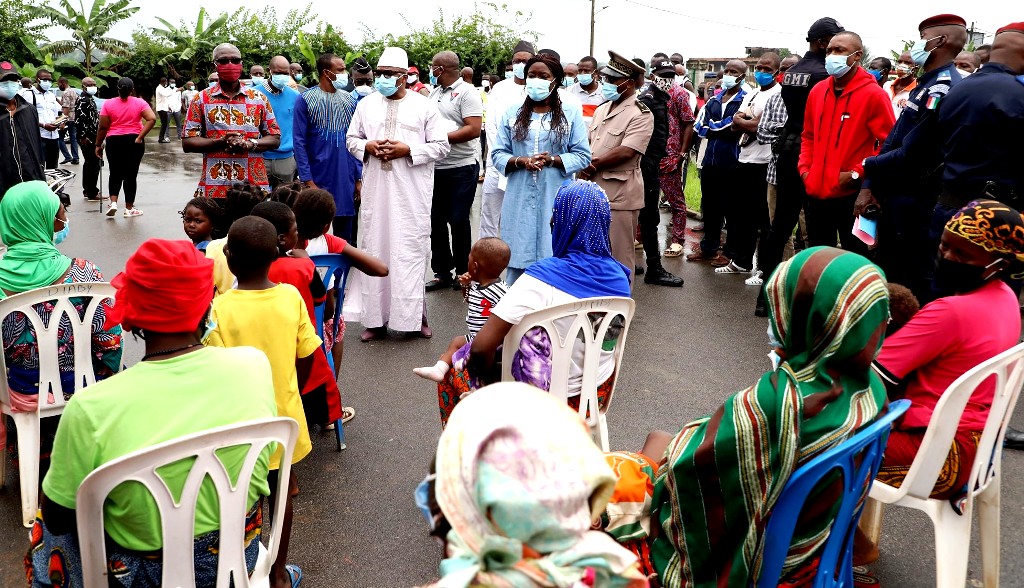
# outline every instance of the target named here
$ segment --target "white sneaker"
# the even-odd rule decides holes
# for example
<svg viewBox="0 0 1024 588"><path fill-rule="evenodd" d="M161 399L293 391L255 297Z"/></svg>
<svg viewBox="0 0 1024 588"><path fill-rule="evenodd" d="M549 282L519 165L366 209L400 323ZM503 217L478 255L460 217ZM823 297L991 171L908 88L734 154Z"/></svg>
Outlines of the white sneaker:
<svg viewBox="0 0 1024 588"><path fill-rule="evenodd" d="M118 209L116 202L111 202L108 206L108 208L105 215L109 218L113 218L115 216Z"/></svg>
<svg viewBox="0 0 1024 588"><path fill-rule="evenodd" d="M745 280L744 283L749 286L760 286L763 284L762 273L760 270L755 270L753 275Z"/></svg>
<svg viewBox="0 0 1024 588"><path fill-rule="evenodd" d="M144 214L142 210L138 208L132 208L124 210L123 216L126 218L141 216Z"/></svg>

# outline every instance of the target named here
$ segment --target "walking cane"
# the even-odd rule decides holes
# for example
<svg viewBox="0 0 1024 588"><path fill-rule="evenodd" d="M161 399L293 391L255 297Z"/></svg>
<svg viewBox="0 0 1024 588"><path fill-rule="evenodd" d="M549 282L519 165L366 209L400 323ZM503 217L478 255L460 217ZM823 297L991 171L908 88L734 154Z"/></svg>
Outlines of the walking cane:
<svg viewBox="0 0 1024 588"><path fill-rule="evenodd" d="M103 178L103 174L104 160L101 156L99 159L99 199L98 197L99 205L99 211L102 215L103 211L103 200L102 194L104 185Z"/></svg>

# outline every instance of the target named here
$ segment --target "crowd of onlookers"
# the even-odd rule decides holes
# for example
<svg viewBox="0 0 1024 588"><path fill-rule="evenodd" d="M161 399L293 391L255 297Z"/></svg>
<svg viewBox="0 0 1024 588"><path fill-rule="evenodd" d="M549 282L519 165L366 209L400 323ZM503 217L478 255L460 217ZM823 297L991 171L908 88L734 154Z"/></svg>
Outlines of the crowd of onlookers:
<svg viewBox="0 0 1024 588"><path fill-rule="evenodd" d="M182 436L241 421L281 415L296 420L300 432L291 456L269 446L260 456L249 494L245 550L249 571L255 567L266 498L274 500L281 463L297 463L311 452L310 430L352 419L337 387L345 320L362 322L364 343L404 331L430 337L425 293L460 290L467 304L466 329L435 363L414 372L436 383L442 432L432 469L414 493L432 534L445 545L439 586L706 586L756 581L766 527L781 488L800 465L845 441L901 397L913 404L892 430L878 479L897 487L908 474L939 398L961 374L1018 343L1024 258L1024 180L1012 142L1024 127L1024 22L1002 27L987 48L965 55L966 22L948 13L920 22L919 39L896 63L867 58L861 37L826 17L812 23L804 56L760 55L751 78L744 60L729 60L717 84L693 87L679 54L632 61L611 50L604 66L591 56L566 65L558 54L522 41L511 53L506 79L477 88L453 51L436 53L424 83L402 49L388 46L375 64L324 54L316 62L318 85L301 88L285 56L252 67L245 82L239 49L226 43L212 51L216 77L202 92L162 80L154 107L133 96L133 80L118 80L118 95L97 106L93 80L52 93L48 71L23 90L11 64L0 61L0 95L10 116L0 118L1 299L55 284L104 281L97 266L58 249L70 230L65 205L43 180L65 144L65 164L84 158L84 197L110 200L105 216L113 218L123 189L125 218L143 214L134 204L146 136L160 118L162 143L174 117L184 152L203 154L199 186L181 213L186 240L146 240L111 281L118 294L93 320L90 360L98 383L77 391L69 317L61 315L58 339L62 393L71 398L61 416L41 422L42 496L26 564L31 585L79 586L82 572L75 527L76 492L84 477L114 458ZM641 270L648 285L683 286L660 260L683 255L688 220L683 183L691 157L699 170L703 236L687 262L710 262L716 274L742 274L758 291L755 314L767 316L771 369L712 413L673 432L653 432L639 452L600 453L577 417L586 370L596 371L598 405L606 403L618 377L614 352L624 324L608 324L598 359L588 364L578 341L565 383L553 382L553 341L542 328L510 342L507 335L534 311L595 297L629 297ZM104 507L110 580L129 587L161 584L160 518L139 487L114 489ZM11 408L30 413L41 400L39 337L24 314L1 317ZM933 496L955 502L965 493L996 386L989 380L968 401ZM832 519L802 517L781 580L795 585L813 578ZM197 585L214 585L219 522L211 485L198 495L194 545ZM287 560L296 478L293 469L286 490L281 546L269 577L273 587L298 586L303 572ZM342 319L318 323L316 307L335 309L345 293L319 273L311 256L337 254L352 267ZM144 342L141 362L121 369L125 331ZM880 556L868 537L857 535L853 563L867 565ZM663 193L672 212L668 247L662 252L657 230ZM481 181L480 240L471 244L471 208ZM499 383L504 344L512 345L512 383ZM178 463L163 474L170 487L182 485L189 467ZM104 156L111 166L105 195L95 172ZM568 409L545 392L565 384ZM225 454L226 470L237 471L242 461ZM46 301L35 308L48 317L56 306ZM16 434L8 430L7 446L16 455ZM810 506L826 512L826 492ZM796 231L797 253L783 260ZM71 299L80 314L89 301Z"/></svg>

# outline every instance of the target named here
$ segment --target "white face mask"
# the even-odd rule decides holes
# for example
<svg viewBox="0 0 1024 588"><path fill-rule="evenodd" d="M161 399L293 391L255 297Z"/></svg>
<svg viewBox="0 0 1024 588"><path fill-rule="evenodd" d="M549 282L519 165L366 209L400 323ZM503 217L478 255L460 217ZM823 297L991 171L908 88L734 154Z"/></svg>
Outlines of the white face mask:
<svg viewBox="0 0 1024 588"><path fill-rule="evenodd" d="M95 86L91 86L85 88L86 93L90 95L95 95L97 92L97 87Z"/></svg>
<svg viewBox="0 0 1024 588"><path fill-rule="evenodd" d="M969 72L969 71L958 68L957 67L957 71L964 77L966 77L970 76L973 72Z"/></svg>
<svg viewBox="0 0 1024 588"><path fill-rule="evenodd" d="M410 74L407 76L407 80L408 84L415 84L418 80L418 75L416 74Z"/></svg>
<svg viewBox="0 0 1024 588"><path fill-rule="evenodd" d="M677 75L674 80L675 84L681 86L683 86L688 79L685 75Z"/></svg>

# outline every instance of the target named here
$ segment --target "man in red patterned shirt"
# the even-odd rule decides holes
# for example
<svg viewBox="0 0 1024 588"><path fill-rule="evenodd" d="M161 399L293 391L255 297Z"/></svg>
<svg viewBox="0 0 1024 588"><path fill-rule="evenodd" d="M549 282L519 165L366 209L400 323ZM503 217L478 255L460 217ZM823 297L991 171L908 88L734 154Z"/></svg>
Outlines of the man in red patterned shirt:
<svg viewBox="0 0 1024 588"><path fill-rule="evenodd" d="M196 152L204 154L202 173L195 196L224 197L233 183L246 182L268 189L269 183L262 152L278 148L280 141L280 132L272 109L265 95L251 88L243 88L239 81L242 70L241 52L233 45L225 43L214 48L213 58L219 81L200 93L189 106L182 141L184 153Z"/></svg>
<svg viewBox="0 0 1024 588"><path fill-rule="evenodd" d="M662 159L659 169L659 177L661 188L665 195L672 212L672 224L670 244L663 254L666 257L679 257L683 252L684 238L687 215L687 210L682 181L683 175L681 170L687 161L687 155L692 144L694 116L687 91L680 86L673 84L669 91L668 112L669 130L666 148L666 156Z"/></svg>

